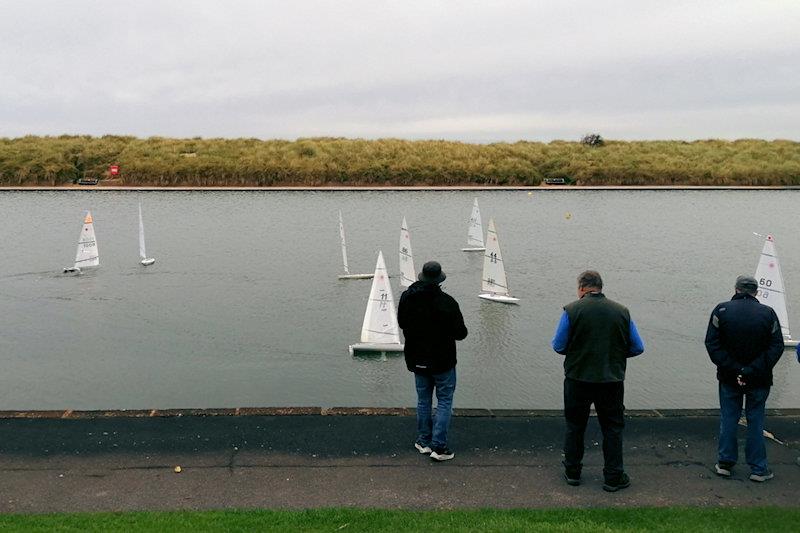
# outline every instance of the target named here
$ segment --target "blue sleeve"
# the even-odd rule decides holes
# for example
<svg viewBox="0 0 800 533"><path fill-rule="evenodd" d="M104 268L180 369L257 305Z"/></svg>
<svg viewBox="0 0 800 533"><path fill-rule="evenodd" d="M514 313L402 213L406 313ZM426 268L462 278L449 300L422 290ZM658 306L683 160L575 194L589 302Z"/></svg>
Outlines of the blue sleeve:
<svg viewBox="0 0 800 533"><path fill-rule="evenodd" d="M634 321L631 318L630 323L630 345L629 352L630 356L635 356L639 355L644 352L645 347L643 341L640 336Z"/></svg>
<svg viewBox="0 0 800 533"><path fill-rule="evenodd" d="M564 355L566 354L567 345L569 338L569 334L570 326L568 314L565 310L562 314L554 336L551 342L552 348L558 353Z"/></svg>

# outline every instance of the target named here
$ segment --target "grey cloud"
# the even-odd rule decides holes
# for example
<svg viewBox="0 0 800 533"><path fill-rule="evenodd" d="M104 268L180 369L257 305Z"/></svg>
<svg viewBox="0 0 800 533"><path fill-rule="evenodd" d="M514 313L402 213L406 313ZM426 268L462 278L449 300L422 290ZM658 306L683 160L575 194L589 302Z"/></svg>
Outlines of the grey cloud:
<svg viewBox="0 0 800 533"><path fill-rule="evenodd" d="M610 3L572 2L555 6L513 2L486 6L479 3L435 4L407 2L387 4L385 13L365 2L343 2L336 10L307 0L292 8L279 3L218 4L200 1L191 10L178 3L25 3L33 9L12 4L11 16L0 22L0 135L79 133L192 136L288 137L316 135L439 137L473 140L572 138L588 125L601 123L625 138L703 138L713 136L800 137L791 124L800 124L800 77L795 64L800 48L788 32L800 11L789 4L763 6L759 12L746 2L672 3ZM41 37L23 24L13 24L13 14L26 23L42 18ZM686 16L707 15L701 23L685 23Z"/></svg>

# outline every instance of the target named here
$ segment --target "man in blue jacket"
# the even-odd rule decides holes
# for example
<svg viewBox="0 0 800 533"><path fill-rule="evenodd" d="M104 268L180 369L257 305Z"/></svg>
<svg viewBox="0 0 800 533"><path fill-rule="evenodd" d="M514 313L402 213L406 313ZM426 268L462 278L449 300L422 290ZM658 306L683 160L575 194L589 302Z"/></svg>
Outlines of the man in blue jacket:
<svg viewBox="0 0 800 533"><path fill-rule="evenodd" d="M464 339L468 334L457 301L442 291L440 284L447 278L437 261L426 262L417 280L401 296L398 309L398 322L404 333L405 339L404 353L408 370L414 373L418 399L417 410L417 438L414 445L421 454L429 454L434 461L445 461L453 458L454 454L448 447L447 435L451 416L454 391L456 386L456 341ZM432 397L435 391L437 401L435 421L432 417Z"/></svg>
<svg viewBox="0 0 800 533"><path fill-rule="evenodd" d="M570 485L580 485L585 432L591 407L594 403L603 436L604 470L604 491L613 492L630 486L630 479L623 466L622 433L624 426L624 382L627 358L643 353L644 345L627 308L605 297L602 292L603 282L597 271L584 271L578 278L577 300L565 306L551 346L557 353L565 355L564 412L566 423L564 450L565 481Z"/></svg>
<svg viewBox="0 0 800 533"><path fill-rule="evenodd" d="M717 378L719 382L720 422L718 461L715 465L716 474L730 478L738 457L737 428L744 398L747 423L747 436L745 448L746 459L751 471L749 479L756 482L763 482L775 477L768 467L763 432L766 400L773 382L772 369L783 354L784 344L778 317L772 308L762 304L756 298L758 282L752 276L739 276L735 283L735 293L731 300L718 304L711 313L705 340L706 349L712 361L717 367Z"/></svg>

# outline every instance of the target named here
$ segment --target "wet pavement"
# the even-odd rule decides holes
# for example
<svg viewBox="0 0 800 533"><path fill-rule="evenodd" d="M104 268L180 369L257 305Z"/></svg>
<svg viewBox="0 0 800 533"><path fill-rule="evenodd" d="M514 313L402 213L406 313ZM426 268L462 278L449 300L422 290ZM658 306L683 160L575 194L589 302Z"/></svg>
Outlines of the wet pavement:
<svg viewBox="0 0 800 533"><path fill-rule="evenodd" d="M600 430L594 417L589 424L583 483L575 488L563 483L560 464L563 423L558 412L508 411L464 411L453 417L450 444L456 455L454 460L438 464L414 450L415 422L411 410L303 409L219 411L84 413L4 413L0 419L0 512L56 512L181 509L363 507L415 509L688 505L705 506L800 505L800 412L785 410L768 415L766 427L777 440L767 439L768 457L776 478L761 485L747 480L748 466L740 462L730 480L714 475L718 418L709 411L630 412L625 432L625 464L633 482L630 488L611 494L602 491L602 459Z"/></svg>

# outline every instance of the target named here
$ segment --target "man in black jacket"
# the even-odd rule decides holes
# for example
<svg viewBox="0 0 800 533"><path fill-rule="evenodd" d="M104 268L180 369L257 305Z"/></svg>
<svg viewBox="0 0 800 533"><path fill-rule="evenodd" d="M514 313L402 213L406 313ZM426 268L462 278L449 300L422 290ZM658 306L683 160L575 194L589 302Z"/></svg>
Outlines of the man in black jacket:
<svg viewBox="0 0 800 533"><path fill-rule="evenodd" d="M454 455L447 445L447 433L450 421L456 378L455 366L457 362L455 341L464 339L468 334L457 302L441 290L440 285L446 277L438 262L430 261L425 264L417 280L401 295L398 311L398 322L405 335L405 358L408 370L414 373L418 398L417 411L417 436L415 447L421 454L429 454L433 460L442 461L452 459ZM437 405L435 421L432 417L432 396L435 390Z"/></svg>
<svg viewBox="0 0 800 533"><path fill-rule="evenodd" d="M718 304L711 313L705 340L706 349L712 361L717 367L721 418L718 455L715 471L719 476L730 477L738 456L737 427L741 413L743 399L746 398L747 437L745 449L746 460L751 469L750 480L760 482L769 480L774 476L768 467L763 434L765 411L765 403L772 385L772 369L783 354L784 344L779 320L773 309L760 303L756 298L759 283L751 276L738 276L735 285L735 293L731 300Z"/></svg>

